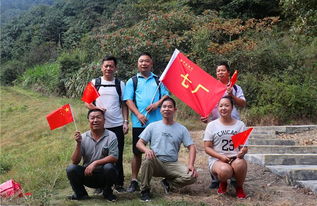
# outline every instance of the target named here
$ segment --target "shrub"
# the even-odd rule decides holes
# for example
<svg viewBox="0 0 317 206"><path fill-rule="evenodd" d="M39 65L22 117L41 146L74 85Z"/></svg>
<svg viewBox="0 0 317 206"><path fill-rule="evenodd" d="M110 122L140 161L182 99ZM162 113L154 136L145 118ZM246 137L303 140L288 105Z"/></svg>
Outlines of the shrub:
<svg viewBox="0 0 317 206"><path fill-rule="evenodd" d="M17 60L12 60L14 61L10 61L3 65L2 66L0 74L0 79L1 85L12 85L14 80L16 80L20 74L21 75L24 72L25 68L25 64Z"/></svg>
<svg viewBox="0 0 317 206"><path fill-rule="evenodd" d="M27 88L31 88L36 91L38 91L45 94L57 94L58 84L59 68L59 64L57 63L49 63L51 64L46 64L33 67L33 68L29 69L25 72L23 74L16 82L16 84L20 85L23 87Z"/></svg>

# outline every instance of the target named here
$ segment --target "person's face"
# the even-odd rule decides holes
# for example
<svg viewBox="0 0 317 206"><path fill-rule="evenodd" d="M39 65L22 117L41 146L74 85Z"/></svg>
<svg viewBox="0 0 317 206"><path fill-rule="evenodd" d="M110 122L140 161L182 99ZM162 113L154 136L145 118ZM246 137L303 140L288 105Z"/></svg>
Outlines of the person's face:
<svg viewBox="0 0 317 206"><path fill-rule="evenodd" d="M175 113L177 109L174 106L173 102L169 101L164 101L161 107L161 113L164 119L165 118L173 118L174 114Z"/></svg>
<svg viewBox="0 0 317 206"><path fill-rule="evenodd" d="M88 118L91 130L95 130L104 129L104 125L105 121L104 117L102 113L97 111L95 111L90 113Z"/></svg>
<svg viewBox="0 0 317 206"><path fill-rule="evenodd" d="M116 72L117 69L114 61L112 60L107 60L103 62L101 66L101 71L102 69L103 76L108 77L113 77L115 72Z"/></svg>
<svg viewBox="0 0 317 206"><path fill-rule="evenodd" d="M229 80L230 74L226 67L227 66L221 65L216 68L216 73L217 79L224 83L227 83Z"/></svg>
<svg viewBox="0 0 317 206"><path fill-rule="evenodd" d="M233 105L232 105L230 100L226 98L222 98L219 103L218 106L218 110L221 117L226 117L231 116L232 108L233 110Z"/></svg>
<svg viewBox="0 0 317 206"><path fill-rule="evenodd" d="M146 55L143 55L139 57L138 62L138 71L141 73L147 73L151 72L153 66L153 62L151 58L150 57Z"/></svg>

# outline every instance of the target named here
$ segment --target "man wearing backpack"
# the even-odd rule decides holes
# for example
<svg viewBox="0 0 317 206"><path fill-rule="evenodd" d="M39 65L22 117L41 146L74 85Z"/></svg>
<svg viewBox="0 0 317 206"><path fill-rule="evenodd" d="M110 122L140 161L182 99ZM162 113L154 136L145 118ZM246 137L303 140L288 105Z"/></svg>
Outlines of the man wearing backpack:
<svg viewBox="0 0 317 206"><path fill-rule="evenodd" d="M162 119L160 111L160 106L163 100L168 96L168 92L164 85L159 83L157 76L151 72L153 67L153 61L151 55L148 53L142 53L139 57L137 65L138 65L138 71L137 75L129 79L126 84L123 101L124 99L127 105L131 111L132 131L133 143L133 153L134 155L131 163L132 175L132 180L130 185L127 191L132 192L139 190L139 185L137 179L140 168L142 160L142 152L136 148L136 144L139 140L139 136L148 124Z"/></svg>
<svg viewBox="0 0 317 206"><path fill-rule="evenodd" d="M119 192L123 192L124 190L123 186L124 182L123 160L124 138L124 134L128 134L128 109L126 103L122 101L123 93L125 86L124 82L123 82L113 76L117 70L117 61L115 57L111 56L105 56L102 61L101 69L103 76L92 80L93 85L94 84L100 95L95 102L90 104L86 103L85 104L88 109L102 109L105 113L105 128L115 133L117 137L118 142L119 156L116 166L118 170L119 174L118 182L115 185L115 189Z"/></svg>
<svg viewBox="0 0 317 206"><path fill-rule="evenodd" d="M227 86L227 89L224 95L225 96L231 96L234 102L234 106L231 114L233 118L240 120L240 116L236 106L242 108L246 106L246 101L242 88L238 85L236 84L232 87L229 86L230 82L230 68L227 62L221 62L217 65L216 69L216 73L217 79ZM201 121L205 123L207 123L220 117L218 110L216 105L212 112L209 116L205 117L201 117ZM218 188L219 182L217 179L212 176L212 181L210 187L211 189L216 188ZM235 184L235 180L231 180L231 184Z"/></svg>

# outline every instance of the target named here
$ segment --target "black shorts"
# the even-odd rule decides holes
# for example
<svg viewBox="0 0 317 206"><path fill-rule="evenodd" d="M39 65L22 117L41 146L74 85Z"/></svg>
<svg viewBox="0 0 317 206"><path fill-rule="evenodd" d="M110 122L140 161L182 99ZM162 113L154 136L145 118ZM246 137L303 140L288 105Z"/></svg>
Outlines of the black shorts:
<svg viewBox="0 0 317 206"><path fill-rule="evenodd" d="M132 132L133 144L132 143L133 154L138 155L142 154L142 152L138 149L137 149L136 145L139 139L139 135L142 133L145 128L132 128Z"/></svg>

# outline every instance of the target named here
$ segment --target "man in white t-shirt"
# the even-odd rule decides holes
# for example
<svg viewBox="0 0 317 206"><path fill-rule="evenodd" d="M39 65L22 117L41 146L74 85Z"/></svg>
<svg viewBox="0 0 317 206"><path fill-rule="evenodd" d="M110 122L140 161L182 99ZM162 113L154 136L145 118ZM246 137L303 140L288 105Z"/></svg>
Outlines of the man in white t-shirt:
<svg viewBox="0 0 317 206"><path fill-rule="evenodd" d="M107 56L102 59L101 69L103 76L92 80L93 85L94 84L100 95L95 102L90 104L86 103L85 104L88 109L102 109L105 113L105 128L115 133L117 137L118 142L119 156L116 166L119 172L119 176L118 181L115 185L115 189L119 192L123 192L124 190L123 186L124 182L123 161L124 138L124 134L128 134L128 110L127 106L123 100L122 102L123 93L125 86L124 82L123 82L113 76L117 70L117 61L115 57L111 56Z"/></svg>

